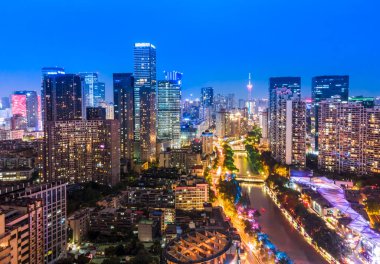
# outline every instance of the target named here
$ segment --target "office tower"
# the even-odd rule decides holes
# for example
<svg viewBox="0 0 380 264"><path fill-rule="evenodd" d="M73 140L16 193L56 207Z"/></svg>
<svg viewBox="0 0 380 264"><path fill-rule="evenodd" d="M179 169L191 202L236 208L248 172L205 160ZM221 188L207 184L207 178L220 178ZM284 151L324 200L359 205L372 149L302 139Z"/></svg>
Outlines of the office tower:
<svg viewBox="0 0 380 264"><path fill-rule="evenodd" d="M94 107L95 105L94 99L95 91L96 88L98 84L98 74L96 73L89 73L85 72L87 73L81 73L79 74L81 79L82 92L83 108L83 113L85 113L85 109L88 107Z"/></svg>
<svg viewBox="0 0 380 264"><path fill-rule="evenodd" d="M228 94L227 97L227 109L230 110L236 107L235 96L235 94Z"/></svg>
<svg viewBox="0 0 380 264"><path fill-rule="evenodd" d="M37 92L33 91L16 91L11 95L12 107L12 114L15 116L20 116L25 118L26 126L31 129L38 130L38 99Z"/></svg>
<svg viewBox="0 0 380 264"><path fill-rule="evenodd" d="M337 173L353 173L361 175L365 174L370 175L379 174L380 170L380 154L379 156L380 143L379 132L380 108L375 106L371 107L368 106L368 101L362 101L356 100L347 102L342 101L338 98L332 98L319 103L319 122L320 126L319 133L319 149L318 164L320 169Z"/></svg>
<svg viewBox="0 0 380 264"><path fill-rule="evenodd" d="M50 183L31 186L27 185L14 185L10 187L5 187L0 190L0 199L8 201L12 199L19 199L26 200L30 199L42 201L42 206L43 232L37 232L38 239L35 245L37 249L42 241L43 247L43 253L44 261L39 263L44 263L51 264L55 263L58 259L66 256L67 242L66 203L66 184L56 183ZM38 206L36 206L37 212L30 220L35 222L37 224L40 218L41 211Z"/></svg>
<svg viewBox="0 0 380 264"><path fill-rule="evenodd" d="M114 73L113 76L114 102L114 118L119 121L120 125L120 147L121 157L130 167L134 156L133 158L134 150L134 84L134 78L132 73Z"/></svg>
<svg viewBox="0 0 380 264"><path fill-rule="evenodd" d="M106 185L114 185L118 183L120 179L120 153L119 124L117 120L70 120L64 121L47 122L46 139L46 153L49 153L45 158L45 171L43 179L44 182L50 182L60 180L72 183L81 183L90 181L94 181Z"/></svg>
<svg viewBox="0 0 380 264"><path fill-rule="evenodd" d="M95 86L94 87L94 91L93 95L94 99L94 106L96 107L100 105L100 103L105 101L105 83L103 82L97 82Z"/></svg>
<svg viewBox="0 0 380 264"><path fill-rule="evenodd" d="M0 263L22 263L39 264L44 262L44 243L43 238L44 234L43 217L43 208L42 201L36 199L22 198L17 199L9 199L0 201Z"/></svg>
<svg viewBox="0 0 380 264"><path fill-rule="evenodd" d="M134 134L136 142L140 140L140 128L144 125L148 124L141 124L141 110L140 106L142 102L141 103L141 88L145 88L146 95L150 94L155 92L156 86L156 50L155 46L149 43L135 43L134 50L134 75L135 79L134 92L134 100L135 122L134 121L135 129ZM143 102L146 106L148 102Z"/></svg>
<svg viewBox="0 0 380 264"><path fill-rule="evenodd" d="M102 107L87 107L86 110L86 114L87 120L106 120L106 109Z"/></svg>
<svg viewBox="0 0 380 264"><path fill-rule="evenodd" d="M213 87L203 87L201 90L201 102L204 107L212 107L214 103L214 94Z"/></svg>
<svg viewBox="0 0 380 264"><path fill-rule="evenodd" d="M178 81L181 86L182 79L183 77L183 73L176 71L166 71L164 72L165 76L165 80L172 81Z"/></svg>
<svg viewBox="0 0 380 264"><path fill-rule="evenodd" d="M312 79L312 96L314 117L313 118L313 130L315 134L315 150L318 150L319 120L319 102L334 97L338 96L342 101L347 101L349 92L349 75L332 75L330 76L317 76Z"/></svg>
<svg viewBox="0 0 380 264"><path fill-rule="evenodd" d="M295 98L300 97L301 91L301 77L274 77L269 79L269 106L268 111L269 117L268 121L269 129L269 140L270 146L272 149L272 144L276 144L276 140L278 140L279 135L276 134L277 130L277 124L276 126L277 119L276 115L278 112L278 104L279 100L278 95L281 94L288 94Z"/></svg>
<svg viewBox="0 0 380 264"><path fill-rule="evenodd" d="M157 138L161 140L170 140L173 148L180 148L180 124L181 108L180 104L181 96L181 80L167 80L165 81L158 81L158 110L157 117L158 125Z"/></svg>
<svg viewBox="0 0 380 264"><path fill-rule="evenodd" d="M61 71L54 71L43 74L42 90L43 122L51 121L74 120L78 120L83 118L82 113L82 96L81 79L79 75L61 73Z"/></svg>
<svg viewBox="0 0 380 264"><path fill-rule="evenodd" d="M9 97L2 97L1 100L1 108L2 110L10 108L11 106Z"/></svg>

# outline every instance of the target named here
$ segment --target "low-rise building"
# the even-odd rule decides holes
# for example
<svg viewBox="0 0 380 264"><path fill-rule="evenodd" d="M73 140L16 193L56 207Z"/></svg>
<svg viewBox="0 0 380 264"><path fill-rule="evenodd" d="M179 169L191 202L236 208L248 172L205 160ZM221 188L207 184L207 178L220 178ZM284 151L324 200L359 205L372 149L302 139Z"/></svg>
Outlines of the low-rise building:
<svg viewBox="0 0 380 264"><path fill-rule="evenodd" d="M204 203L207 203L209 200L209 185L202 180L198 178L193 178L189 177L183 179L174 187L175 193L175 208L178 210L204 210Z"/></svg>
<svg viewBox="0 0 380 264"><path fill-rule="evenodd" d="M76 212L68 218L68 224L72 232L72 237L68 239L71 239L73 243L78 244L82 243L83 241L86 237L89 230L90 215L90 211L89 207L84 209Z"/></svg>

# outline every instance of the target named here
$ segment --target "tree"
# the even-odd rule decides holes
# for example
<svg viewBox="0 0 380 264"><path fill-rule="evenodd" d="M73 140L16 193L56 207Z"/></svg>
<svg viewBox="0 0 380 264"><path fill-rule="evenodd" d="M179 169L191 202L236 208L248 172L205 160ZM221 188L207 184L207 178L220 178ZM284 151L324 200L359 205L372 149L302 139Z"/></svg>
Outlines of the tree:
<svg viewBox="0 0 380 264"><path fill-rule="evenodd" d="M120 259L115 257L111 257L113 258L104 259L102 262L102 264L120 264Z"/></svg>
<svg viewBox="0 0 380 264"><path fill-rule="evenodd" d="M107 248L105 248L104 253L105 251L105 256L114 256L115 254L115 247L111 246Z"/></svg>
<svg viewBox="0 0 380 264"><path fill-rule="evenodd" d="M126 252L126 251L123 245L121 244L120 244L115 248L114 253L115 255L121 257L119 256L123 256L127 255Z"/></svg>
<svg viewBox="0 0 380 264"><path fill-rule="evenodd" d="M162 249L160 241L156 240L155 240L149 251L153 254L156 255L160 256L162 252Z"/></svg>

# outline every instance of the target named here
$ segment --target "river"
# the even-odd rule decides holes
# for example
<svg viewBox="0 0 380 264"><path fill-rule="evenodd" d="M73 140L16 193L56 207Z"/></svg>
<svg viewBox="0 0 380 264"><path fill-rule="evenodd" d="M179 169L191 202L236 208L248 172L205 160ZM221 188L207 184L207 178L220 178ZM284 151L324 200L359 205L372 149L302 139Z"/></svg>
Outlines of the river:
<svg viewBox="0 0 380 264"><path fill-rule="evenodd" d="M278 249L287 253L289 257L293 260L295 264L304 264L308 263L317 264L323 264L327 263L303 238L288 222L277 207L272 201L270 197L262 190L262 185L254 184L242 184L243 191L248 193L252 207L258 209L265 209L260 213L262 214L258 219L263 232L267 234L271 240ZM247 158L243 156L235 156L235 163L239 170L239 173L246 174L249 170Z"/></svg>

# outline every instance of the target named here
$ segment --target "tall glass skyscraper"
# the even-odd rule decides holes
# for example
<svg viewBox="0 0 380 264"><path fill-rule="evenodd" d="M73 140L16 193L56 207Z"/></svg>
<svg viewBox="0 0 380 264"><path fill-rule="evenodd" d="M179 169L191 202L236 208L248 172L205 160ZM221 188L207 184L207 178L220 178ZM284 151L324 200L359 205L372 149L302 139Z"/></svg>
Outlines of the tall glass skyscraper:
<svg viewBox="0 0 380 264"><path fill-rule="evenodd" d="M136 143L136 147L137 159L143 162L148 161L155 161L156 153L156 50L155 46L149 43L135 43L134 50L134 75L135 79L134 90L134 124L135 128L134 132L134 136Z"/></svg>
<svg viewBox="0 0 380 264"><path fill-rule="evenodd" d="M157 138L161 140L170 140L173 148L180 148L180 124L181 108L180 104L181 96L181 83L182 75L177 75L171 74L166 76L167 80L158 82L158 114L157 118L158 124L158 129Z"/></svg>
<svg viewBox="0 0 380 264"><path fill-rule="evenodd" d="M135 43L134 50L134 75L135 79L134 92L134 100L135 108L134 106L135 116L135 140L140 140L140 129L141 125L140 120L141 113L140 112L140 104L141 106L140 97L140 89L143 87L154 92L156 88L156 49L154 45L149 43Z"/></svg>
<svg viewBox="0 0 380 264"><path fill-rule="evenodd" d="M313 118L313 123L314 129L311 130L314 132L315 138L315 150L318 150L318 144L319 124L318 120L319 116L319 102L326 100L333 97L339 97L343 101L348 101L349 89L349 75L331 75L329 76L317 76L312 79L312 97L314 114L312 118Z"/></svg>
<svg viewBox="0 0 380 264"><path fill-rule="evenodd" d="M54 121L75 120L82 119L82 99L81 76L74 74L68 74L55 72L51 74L44 74L42 87L43 117L44 124L47 121Z"/></svg>
<svg viewBox="0 0 380 264"><path fill-rule="evenodd" d="M203 87L201 90L201 98L202 106L205 107L209 107L213 106L214 100L214 94L213 87Z"/></svg>
<svg viewBox="0 0 380 264"><path fill-rule="evenodd" d="M97 82L97 83L94 87L94 94L93 92L94 100L94 106L96 107L100 106L100 103L105 101L105 83L103 82Z"/></svg>
<svg viewBox="0 0 380 264"><path fill-rule="evenodd" d="M80 73L80 75L82 83L82 87L83 105L83 113L85 113L87 107L93 107L95 106L94 101L94 97L95 87L97 86L98 80L98 75L99 74L90 72L92 73L84 72L86 73Z"/></svg>
<svg viewBox="0 0 380 264"><path fill-rule="evenodd" d="M133 159L134 145L134 122L133 124L134 116L134 103L133 99L134 91L134 78L132 73L114 73L113 76L114 102L114 115L115 119L119 121L120 125L120 144L121 157L126 164L129 168Z"/></svg>

